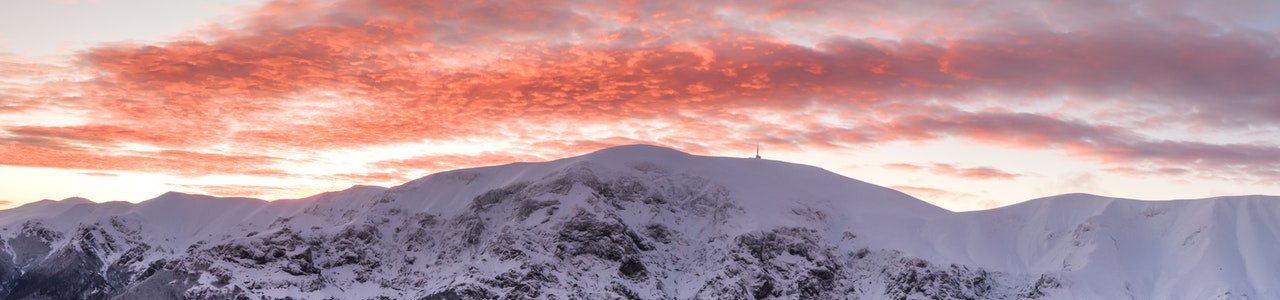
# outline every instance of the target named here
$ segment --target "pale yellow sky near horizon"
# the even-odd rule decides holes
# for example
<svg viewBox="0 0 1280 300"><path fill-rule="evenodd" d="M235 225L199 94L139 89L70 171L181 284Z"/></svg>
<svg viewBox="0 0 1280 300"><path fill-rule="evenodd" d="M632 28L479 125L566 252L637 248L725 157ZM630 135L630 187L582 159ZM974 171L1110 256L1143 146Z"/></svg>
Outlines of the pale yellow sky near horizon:
<svg viewBox="0 0 1280 300"><path fill-rule="evenodd" d="M1068 193L1084 192L1106 196L1147 200L1189 199L1250 194L1280 195L1280 189L1255 193L1233 192L1236 187L1229 183L1203 182L1190 189L1170 189L1175 184L1160 178L1122 176L1106 173L1092 172L1092 168L1049 151L1020 151L981 145L895 145L863 150L814 153L763 149L763 156L767 159L817 166L850 178L897 189L923 200L953 211L968 211L1014 204L1022 201ZM88 175L89 171L42 168L0 166L0 177L12 188L4 192L13 203L9 207L44 199L58 200L71 197L83 197L97 202L116 201L140 202L170 191L199 193L203 191L184 185L223 184L277 185L292 189L276 194L259 197L267 200L301 198L323 192L341 190L356 184L336 181L294 180L290 179L216 176L189 178L159 174L116 172L115 176ZM977 165L1021 165L1034 167L1005 169L1020 174L1016 179L975 181L910 171L889 169L881 166L890 162L924 163L955 160L971 162ZM931 194L913 190L908 187L939 187L972 194ZM744 149L743 153L698 153L703 155L745 157L753 153ZM424 170L416 175L425 176L435 172ZM380 186L392 186L399 183L387 183Z"/></svg>

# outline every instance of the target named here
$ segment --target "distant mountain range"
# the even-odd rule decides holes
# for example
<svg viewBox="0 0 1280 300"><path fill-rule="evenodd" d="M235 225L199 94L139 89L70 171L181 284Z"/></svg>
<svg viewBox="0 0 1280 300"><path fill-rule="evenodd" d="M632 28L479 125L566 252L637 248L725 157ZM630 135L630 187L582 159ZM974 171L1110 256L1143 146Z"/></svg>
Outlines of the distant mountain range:
<svg viewBox="0 0 1280 300"><path fill-rule="evenodd" d="M989 210L959 213L947 211L897 191L845 177L814 167L760 159L697 156L654 146L635 145L610 148L582 156L539 163L524 163L442 172L390 188L361 186L302 199L270 201L171 193L138 203L116 202L97 203L79 198L36 202L0 212L0 299L1165 299L1280 299L1280 197L1253 196L1167 201L1140 201L1071 193Z"/></svg>

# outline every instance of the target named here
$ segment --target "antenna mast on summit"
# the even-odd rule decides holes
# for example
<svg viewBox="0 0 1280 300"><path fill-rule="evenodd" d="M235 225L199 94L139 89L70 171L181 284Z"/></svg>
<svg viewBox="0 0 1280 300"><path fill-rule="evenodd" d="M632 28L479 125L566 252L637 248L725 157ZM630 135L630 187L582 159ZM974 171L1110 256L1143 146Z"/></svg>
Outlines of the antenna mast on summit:
<svg viewBox="0 0 1280 300"><path fill-rule="evenodd" d="M756 147L756 154L754 158L757 159L761 159L760 152L759 144L757 144Z"/></svg>

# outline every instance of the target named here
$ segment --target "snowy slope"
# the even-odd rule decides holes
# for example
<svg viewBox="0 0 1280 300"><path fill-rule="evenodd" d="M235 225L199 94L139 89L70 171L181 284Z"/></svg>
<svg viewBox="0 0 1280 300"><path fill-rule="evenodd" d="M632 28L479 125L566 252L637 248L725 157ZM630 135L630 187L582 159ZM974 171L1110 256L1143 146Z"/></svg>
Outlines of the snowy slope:
<svg viewBox="0 0 1280 300"><path fill-rule="evenodd" d="M996 270L1009 270L1027 273L1062 274L1062 278L1084 288L1074 289L1073 298L1114 298L1118 295L1140 299L1280 299L1280 290L1274 285L1280 272L1280 259L1271 254L1280 248L1280 198L1269 196L1243 196L1188 200L1150 201L1110 198L1084 194L1069 194L1034 200L991 210L962 213L958 221L937 227L935 240L941 245L964 245L963 250L950 253L946 258Z"/></svg>
<svg viewBox="0 0 1280 300"><path fill-rule="evenodd" d="M695 156L659 147L638 145L610 148L582 156L541 163L521 163L439 173L390 188L361 186L302 199L269 201L171 193L140 203L94 203L80 198L32 203L0 213L0 295L7 299L267 298L338 299L528 299L691 299L983 298L988 299L1247 299L1280 298L1280 292L1269 284L1280 279L1277 232L1278 197L1259 196L1152 202L1074 194L1040 199L987 211L952 213L901 193L812 167L767 160Z"/></svg>

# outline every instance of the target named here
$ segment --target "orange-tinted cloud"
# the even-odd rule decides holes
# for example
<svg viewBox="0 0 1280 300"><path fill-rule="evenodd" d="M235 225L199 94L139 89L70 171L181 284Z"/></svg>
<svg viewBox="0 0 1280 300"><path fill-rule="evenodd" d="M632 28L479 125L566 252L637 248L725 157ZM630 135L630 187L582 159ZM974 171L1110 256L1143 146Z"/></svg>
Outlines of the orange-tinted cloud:
<svg viewBox="0 0 1280 300"><path fill-rule="evenodd" d="M695 152L748 148L756 140L774 149L837 148L900 141L922 142L954 138L1028 149L1053 149L1109 164L1151 164L1154 168L1187 170L1185 174L1276 181L1280 145L1199 141L1190 138L1149 136L1108 118L988 109L1028 106L1115 107L1101 115L1126 115L1154 128L1162 121L1213 131L1275 134L1280 128L1280 61L1275 57L1280 41L1245 12L1196 14L1197 4L1078 2L979 5L905 4L898 1L590 1L457 2L382 0L335 1L273 1L239 18L238 27L208 29L199 37L152 44L107 44L80 52L72 69L0 59L5 81L40 83L0 85L0 115L52 108L78 117L67 125L0 121L0 164L95 170L130 170L195 176L209 174L289 175L273 166L282 159L243 153L286 153L304 157L315 151L463 139L517 139L540 150L400 158L372 164L373 172L328 175L355 180L401 180L398 172L442 169L555 157L622 143L659 143ZM1011 179L1018 175L991 168L966 168L936 164L922 167L936 173L975 179ZM43 80L61 72L75 73L74 80ZM818 120L810 112L829 112L832 120ZM165 149L157 152L138 152L135 145Z"/></svg>
<svg viewBox="0 0 1280 300"><path fill-rule="evenodd" d="M200 193L210 195L217 195L223 197L257 197L264 195L294 192L293 189L287 187L271 186L247 185L178 185L184 189L196 190Z"/></svg>
<svg viewBox="0 0 1280 300"><path fill-rule="evenodd" d="M323 179L336 180L342 182L379 183L385 183L392 184L405 182L414 179L412 176L416 175L420 175L421 172L406 172L402 170L397 170L393 172L377 172L355 173L348 173L334 174L321 177ZM430 171L428 170L420 170L423 171Z"/></svg>
<svg viewBox="0 0 1280 300"><path fill-rule="evenodd" d="M1114 126L1092 125L1079 120L1063 120L1041 115L1021 113L973 113L958 112L931 116L908 117L872 131L889 131L888 136L907 136L909 140L935 139L946 137L959 137L989 143L1029 149L1059 149L1072 155L1105 163L1134 165L1155 164L1157 173L1174 176L1173 170L1213 177L1246 178L1274 180L1280 167L1280 146L1264 144L1219 144L1200 142L1163 140L1147 137L1127 129Z"/></svg>
<svg viewBox="0 0 1280 300"><path fill-rule="evenodd" d="M0 164L19 166L111 171L135 171L165 173L192 176L211 174L239 174L263 176L285 176L286 172L270 167L277 162L281 159L265 156L252 156L194 152L175 150L166 150L155 152L115 151L60 145L46 145L23 143L13 143L0 140Z"/></svg>

